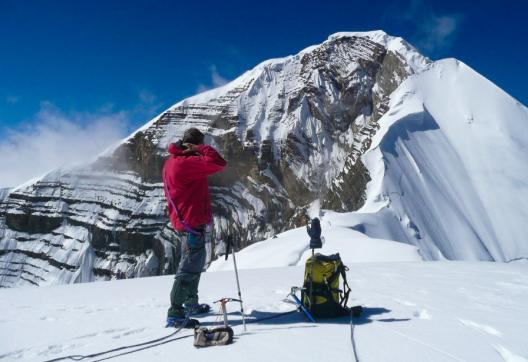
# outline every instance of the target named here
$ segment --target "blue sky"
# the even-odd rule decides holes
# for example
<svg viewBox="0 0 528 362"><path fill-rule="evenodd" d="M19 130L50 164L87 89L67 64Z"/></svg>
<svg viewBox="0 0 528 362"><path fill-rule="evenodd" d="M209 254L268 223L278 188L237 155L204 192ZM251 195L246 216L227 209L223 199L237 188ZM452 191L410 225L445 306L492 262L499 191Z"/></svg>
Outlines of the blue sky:
<svg viewBox="0 0 528 362"><path fill-rule="evenodd" d="M387 1L271 1L261 2L239 1L117 1L113 0L71 1L34 1L0 0L0 143L9 141L11 145L25 140L24 136L39 136L36 128L49 122L49 117L72 123L88 133L91 122L115 119L120 136L142 124L170 105L201 90L220 85L264 60L293 54L310 45L320 43L334 32L382 29L392 35L402 36L431 58L455 57L465 62L523 103L528 104L527 60L528 55L526 17L528 6L526 1L429 1L423 0Z"/></svg>
<svg viewBox="0 0 528 362"><path fill-rule="evenodd" d="M525 17L528 12L528 2L414 1L270 1L261 3L245 1L197 1L191 2L157 1L0 1L0 120L5 128L31 119L46 101L67 112L95 112L103 110L131 110L141 103L150 105L132 115L134 123L141 123L156 112L197 91L233 78L265 59L293 54L307 46L322 42L333 32L379 29L404 37L433 59L451 56L464 61L525 104L528 100L526 61L528 53Z"/></svg>

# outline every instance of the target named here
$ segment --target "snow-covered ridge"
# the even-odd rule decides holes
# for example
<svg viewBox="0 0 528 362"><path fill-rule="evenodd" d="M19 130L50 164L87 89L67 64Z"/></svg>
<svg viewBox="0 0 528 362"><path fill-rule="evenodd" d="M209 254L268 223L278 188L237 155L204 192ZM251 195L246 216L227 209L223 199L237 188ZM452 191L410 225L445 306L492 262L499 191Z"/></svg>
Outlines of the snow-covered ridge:
<svg viewBox="0 0 528 362"><path fill-rule="evenodd" d="M362 226L369 235L407 242L417 245L427 258L438 259L490 260L505 261L528 257L528 245L525 241L528 233L528 212L522 200L528 200L528 138L528 109L465 64L453 58L434 62L424 73L410 77L391 96L390 109L380 121L380 129L373 139L371 149L362 157L373 179L367 186L367 202L355 217L360 218L362 214L376 214L380 223L395 226L381 231L366 224Z"/></svg>
<svg viewBox="0 0 528 362"><path fill-rule="evenodd" d="M257 77L268 69L275 67L283 67L289 62L297 60L306 54L313 53L328 44L342 38L364 38L379 44L405 59L407 64L414 73L419 72L425 68L431 61L419 53L415 48L400 37L391 36L381 30L376 31L358 32L340 32L330 35L326 41L320 44L310 46L302 50L297 54L283 57L265 60L257 65L251 70L246 72L237 78L218 88L212 89L185 99L177 103L169 108L175 108L189 104L204 103L220 96L227 90L239 87Z"/></svg>
<svg viewBox="0 0 528 362"><path fill-rule="evenodd" d="M176 259L174 237L165 214L160 172L166 153L166 146L181 136L188 127L197 127L207 133L206 141L218 148L228 161L228 170L210 180L215 220L215 248L220 251L225 235L238 235L240 248L302 225L309 205L317 204L328 211L361 211L345 215L347 227L394 246L390 239L416 246L398 245L416 256L416 247L425 259L462 258L485 260L509 260L524 256L524 247L518 245L518 235L524 231L517 223L525 214L506 220L514 224L501 226L484 218L498 215L486 210L495 206L505 215L518 206L503 207L513 198L492 197L483 201L490 184L501 184L503 174L489 173L490 183L476 184L467 171L481 172L486 164L473 161L479 150L458 155L457 145L473 128L453 128L445 135L434 130L408 130L410 109L423 121L433 118L440 128L463 113L463 120L476 120L487 116L479 113L477 102L466 109L464 105L467 99L484 99L496 111L495 118L511 115L509 102L495 101L497 89L463 76L465 67L457 65L458 72L430 62L404 41L381 32L340 33L295 55L262 63L224 86L177 103L88 165L54 171L12 190L0 206L0 284L4 286L74 282L171 273ZM525 152L522 127L502 136L500 126L495 135L488 133L478 147L487 147L499 138L495 161L503 152ZM516 165L503 175L508 180L504 187L524 187L525 172ZM447 235L442 210L458 215L457 236ZM467 193L460 195L452 183L460 180L473 182ZM444 159L462 166L453 168L448 162L436 164L433 158L444 153L452 155ZM496 234L506 230L512 244L504 247ZM473 127L478 130L480 123L493 130L494 125L475 121ZM444 114L443 109L455 109L457 114ZM401 84L414 74L405 88ZM458 157L468 157L461 164Z"/></svg>
<svg viewBox="0 0 528 362"><path fill-rule="evenodd" d="M341 214L326 210L317 215L321 218L323 248L316 251L328 255L339 253L342 259L348 263L397 262L413 262L422 260L418 248L411 245L388 240L372 238L352 228L356 225L353 220L348 219ZM238 252L236 257L238 268L244 269L269 268L291 266L303 266L312 253L309 247L309 238L305 227L289 230L274 237L251 245ZM211 264L207 271L233 270L233 264L230 259L219 258Z"/></svg>
<svg viewBox="0 0 528 362"><path fill-rule="evenodd" d="M373 261L375 257L413 258L412 250L389 251L389 245L377 249L376 239L394 240L417 246L421 256L427 260L441 260L446 259L508 261L528 258L528 245L525 241L528 230L528 212L522 200L528 200L528 143L528 109L517 101L463 63L454 59L445 59L431 64L421 73L410 77L392 94L388 110L379 122L380 128L373 138L370 148L362 157L371 177L364 206L356 212L336 214L326 211L312 215L322 217L323 235L327 235L328 242L322 252L331 253L341 251L351 261ZM239 253L240 265L247 268L301 265L309 255L306 232L301 228L251 246ZM229 263L219 260L211 266L212 271L231 267ZM366 241L368 249L361 245Z"/></svg>
<svg viewBox="0 0 528 362"><path fill-rule="evenodd" d="M410 44L400 37L389 36L387 33L381 30L373 30L375 31L359 32L340 32L330 35L328 39L330 41L343 38L352 37L362 37L367 38L386 47L390 51L392 51L404 58L414 73L417 73L423 70L431 61L422 55Z"/></svg>

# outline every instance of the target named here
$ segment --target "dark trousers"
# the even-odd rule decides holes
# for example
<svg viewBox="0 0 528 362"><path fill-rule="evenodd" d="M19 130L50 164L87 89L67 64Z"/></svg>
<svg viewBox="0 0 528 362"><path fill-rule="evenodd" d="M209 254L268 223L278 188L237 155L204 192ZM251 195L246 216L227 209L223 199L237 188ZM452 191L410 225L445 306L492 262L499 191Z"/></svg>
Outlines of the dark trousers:
<svg viewBox="0 0 528 362"><path fill-rule="evenodd" d="M205 246L209 234L205 232L205 225L198 229L201 233L197 235L187 232L177 232L181 247L181 255L173 286L170 294L171 306L168 311L168 317L183 317L184 313L183 304L189 305L198 303L198 288L200 277L206 261L207 254Z"/></svg>

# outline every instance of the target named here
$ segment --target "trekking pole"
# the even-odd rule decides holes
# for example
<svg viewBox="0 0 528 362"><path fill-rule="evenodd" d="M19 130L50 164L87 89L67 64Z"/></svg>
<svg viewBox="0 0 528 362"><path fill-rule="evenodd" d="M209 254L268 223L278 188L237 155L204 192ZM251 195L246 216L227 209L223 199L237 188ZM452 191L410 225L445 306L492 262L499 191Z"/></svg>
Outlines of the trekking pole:
<svg viewBox="0 0 528 362"><path fill-rule="evenodd" d="M245 332L247 331L244 312L242 299L240 286L237 267L235 254L234 247L231 246L231 237L228 237L226 252L226 261L228 256L230 248L232 254L237 285L239 301L240 301L240 305L241 311L244 330Z"/></svg>
<svg viewBox="0 0 528 362"><path fill-rule="evenodd" d="M310 246L312 253L310 260L311 264L310 270L309 297L309 308L313 308L312 307L314 303L313 296L313 274L315 259L315 248L322 248L321 231L320 220L317 218L311 219L313 220L307 219L310 224L307 228L308 235L310 236Z"/></svg>

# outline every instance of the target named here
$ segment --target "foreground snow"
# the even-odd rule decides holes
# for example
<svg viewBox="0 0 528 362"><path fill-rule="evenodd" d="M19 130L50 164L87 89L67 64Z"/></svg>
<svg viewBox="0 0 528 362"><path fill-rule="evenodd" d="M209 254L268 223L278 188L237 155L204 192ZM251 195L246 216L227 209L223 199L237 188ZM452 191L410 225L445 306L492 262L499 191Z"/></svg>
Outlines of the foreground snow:
<svg viewBox="0 0 528 362"><path fill-rule="evenodd" d="M364 316L357 322L353 333L360 361L524 361L528 356L527 332L528 328L528 263L440 262L368 263L350 264L349 279L354 294L352 304L362 304L366 309ZM0 321L0 361L40 361L73 354L87 354L164 336L172 331L162 328L172 278L167 276L106 282L35 288L0 290L0 307L3 312ZM301 314L249 325L247 334L238 323L234 329L238 337L233 345L199 350L193 347L190 337L113 359L125 361L183 360L202 361L267 361L274 359L289 361L353 361L349 318L326 320L316 324L307 323ZM240 271L243 294L250 319L290 310L294 307L283 300L290 287L301 283L303 267L280 268ZM233 272L204 273L201 288L202 301L211 302L222 296L236 296ZM237 305L229 305L232 321L238 320ZM217 317L212 315L201 319L208 325ZM190 335L190 331L181 331L181 336Z"/></svg>

